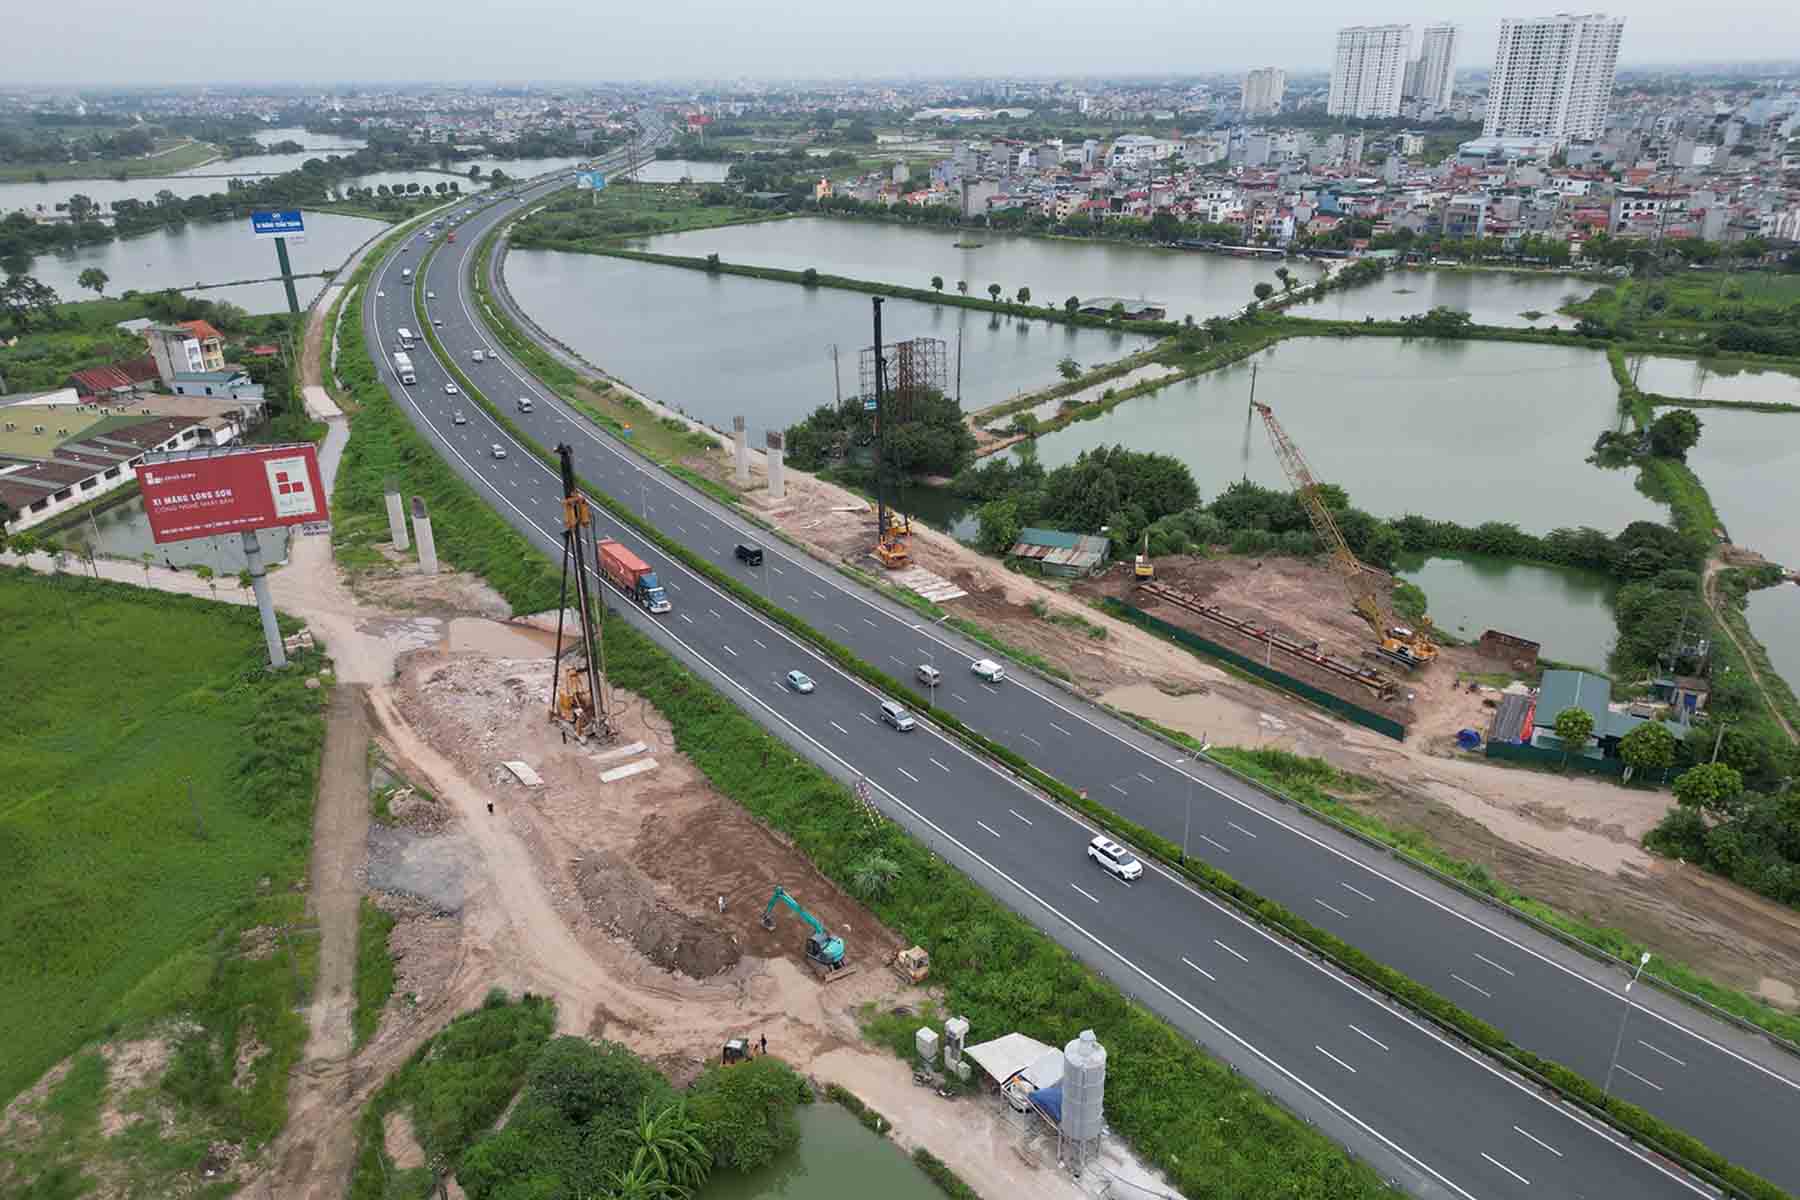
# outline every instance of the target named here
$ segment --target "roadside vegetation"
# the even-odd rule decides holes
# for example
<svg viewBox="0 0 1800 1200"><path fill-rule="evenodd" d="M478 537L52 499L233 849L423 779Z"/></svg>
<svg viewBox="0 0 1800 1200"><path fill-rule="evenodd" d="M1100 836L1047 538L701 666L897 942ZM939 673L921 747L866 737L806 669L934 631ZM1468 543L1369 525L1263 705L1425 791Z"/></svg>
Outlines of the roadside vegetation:
<svg viewBox="0 0 1800 1200"><path fill-rule="evenodd" d="M675 1197L693 1195L713 1173L745 1173L767 1165L801 1141L795 1110L813 1099L810 1085L778 1058L762 1057L727 1068L714 1065L682 1093L623 1044L555 1035L552 1002L527 994L515 1001L496 989L478 1010L462 1014L429 1041L377 1092L359 1119L351 1200L426 1200L452 1175L470 1200L523 1200L528 1197L587 1196ZM424 1165L400 1167L387 1152L385 1124L391 1114L406 1118L424 1154ZM504 1111L505 1126L493 1128Z"/></svg>
<svg viewBox="0 0 1800 1200"><path fill-rule="evenodd" d="M0 1104L10 1101L59 1061L76 1054L76 1064L40 1105L41 1135L12 1137L0 1150L0 1192L72 1197L103 1178L139 1195L178 1174L192 1176L215 1142L253 1151L279 1131L286 1121L286 1084L307 1032L300 1014L317 949L297 884L305 875L327 689L303 686L323 660L309 650L278 676L264 671L265 650L256 611L69 575L44 577L16 568L0 568L0 639L9 649L0 687L10 717L0 740L14 799L0 821L0 961L31 968L0 973ZM92 1048L100 1040L155 1039L167 1047L168 1068L127 1094L108 1090L109 1067ZM101 1102L144 1118L107 1137L95 1120ZM118 648L131 647L133 687L120 685Z"/></svg>
<svg viewBox="0 0 1800 1200"><path fill-rule="evenodd" d="M388 936L396 924L395 918L383 910L365 895L360 901L355 976L356 1003L352 1016L353 1051L367 1043L374 1035L395 983L395 965L387 945Z"/></svg>
<svg viewBox="0 0 1800 1200"><path fill-rule="evenodd" d="M352 435L343 453L332 499L334 553L340 566L352 574L385 569L388 560L378 547L391 544L385 505L385 480L397 478L406 496L421 495L426 499L439 552L447 560L486 579L519 614L555 608L561 591L557 571L547 556L530 545L484 499L475 494L427 444L387 394L358 320L345 320L340 331L339 375L358 408L351 420ZM351 311L360 315L360 296L357 292Z"/></svg>

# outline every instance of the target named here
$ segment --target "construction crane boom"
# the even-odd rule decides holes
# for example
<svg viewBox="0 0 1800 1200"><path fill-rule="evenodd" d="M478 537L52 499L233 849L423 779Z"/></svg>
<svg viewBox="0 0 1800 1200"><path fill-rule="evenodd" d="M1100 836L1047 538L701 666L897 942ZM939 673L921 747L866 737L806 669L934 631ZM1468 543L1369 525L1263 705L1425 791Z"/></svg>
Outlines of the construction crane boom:
<svg viewBox="0 0 1800 1200"><path fill-rule="evenodd" d="M1355 611L1371 626L1383 655L1410 668L1434 662L1439 650L1425 631L1416 631L1398 622L1384 601L1373 573L1355 556L1320 492L1320 486L1304 457L1275 416L1270 405L1250 401L1263 420L1278 459L1319 540L1331 558L1332 567L1344 583Z"/></svg>

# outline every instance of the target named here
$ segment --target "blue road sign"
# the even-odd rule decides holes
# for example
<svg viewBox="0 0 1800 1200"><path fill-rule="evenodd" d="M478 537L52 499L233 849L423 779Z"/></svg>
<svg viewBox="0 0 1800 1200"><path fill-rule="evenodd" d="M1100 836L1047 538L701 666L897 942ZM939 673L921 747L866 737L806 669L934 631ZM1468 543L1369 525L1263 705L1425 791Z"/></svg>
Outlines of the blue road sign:
<svg viewBox="0 0 1800 1200"><path fill-rule="evenodd" d="M251 215L253 234L260 239L280 237L299 237L304 235L304 230L302 214L299 210L278 210L274 211L253 211Z"/></svg>
<svg viewBox="0 0 1800 1200"><path fill-rule="evenodd" d="M578 190L603 190L606 185L605 177L603 173L596 171L590 172L579 172L576 176L576 185Z"/></svg>

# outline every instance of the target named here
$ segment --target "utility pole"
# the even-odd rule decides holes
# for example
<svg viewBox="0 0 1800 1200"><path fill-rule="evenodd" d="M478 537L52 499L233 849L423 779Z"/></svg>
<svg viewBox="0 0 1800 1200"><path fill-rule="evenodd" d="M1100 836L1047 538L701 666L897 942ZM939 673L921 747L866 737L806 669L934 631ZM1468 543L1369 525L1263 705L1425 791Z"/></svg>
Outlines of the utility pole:
<svg viewBox="0 0 1800 1200"><path fill-rule="evenodd" d="M1602 1093L1609 1097L1611 1080L1617 1067L1618 1058L1631 1006L1629 999L1629 992L1651 958L1651 953L1646 951L1641 954L1636 970L1625 987L1623 997L1624 1003L1614 1049Z"/></svg>
<svg viewBox="0 0 1800 1200"><path fill-rule="evenodd" d="M285 237L278 236L274 238L276 246L280 271L284 285L290 315L296 317L301 314L293 279L293 275Z"/></svg>
<svg viewBox="0 0 1800 1200"><path fill-rule="evenodd" d="M877 545L885 541L887 529L887 513L885 497L886 460L885 449L886 422L883 402L885 397L885 360L882 343L881 314L883 298L875 295L872 299L875 371L876 457L876 481L878 516Z"/></svg>
<svg viewBox="0 0 1800 1200"><path fill-rule="evenodd" d="M830 348L834 369L834 406L841 408L841 374L839 362L839 351L837 343L832 343Z"/></svg>

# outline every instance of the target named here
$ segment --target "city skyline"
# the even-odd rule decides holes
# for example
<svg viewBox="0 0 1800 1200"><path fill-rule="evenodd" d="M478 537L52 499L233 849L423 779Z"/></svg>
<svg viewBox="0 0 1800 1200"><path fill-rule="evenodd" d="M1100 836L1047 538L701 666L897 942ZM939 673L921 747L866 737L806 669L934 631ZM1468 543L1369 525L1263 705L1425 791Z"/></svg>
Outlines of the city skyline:
<svg viewBox="0 0 1800 1200"><path fill-rule="evenodd" d="M1294 76L1331 69L1331 31L1346 23L1429 25L1451 19L1460 27L1459 66L1487 68L1502 19L1549 15L1539 7L1493 2L1444 8L1423 5L1345 12L1305 3L1276 20L1209 15L1207 62L1192 60L1192 13L1170 0L1151 0L1126 22L1100 23L1090 6L1051 0L1033 8L1029 25L1003 7L920 0L904 23L854 15L813 0L751 23L723 0L685 0L624 14L611 8L567 9L529 1L498 23L471 10L414 0L374 7L324 0L275 31L264 11L203 0L177 23L152 21L141 7L114 0L80 0L72 6L26 8L9 20L15 45L80 45L87 59L109 63L106 86L143 86L217 82L221 62L250 83L315 85L354 80L383 80L402 84L459 79L553 82L874 77L936 79L986 75L1097 76L1235 74L1274 65ZM1669 6L1633 0L1606 8L1631 26L1630 51L1621 66L1744 60L1743 30L1756 30L1759 46L1800 46L1800 13L1774 0L1722 0L1700 21ZM55 87L75 82L66 57L36 54L15 60L9 84ZM194 56L196 26L206 31L206 63ZM581 56L552 52L566 46L592 47Z"/></svg>

